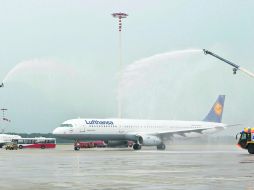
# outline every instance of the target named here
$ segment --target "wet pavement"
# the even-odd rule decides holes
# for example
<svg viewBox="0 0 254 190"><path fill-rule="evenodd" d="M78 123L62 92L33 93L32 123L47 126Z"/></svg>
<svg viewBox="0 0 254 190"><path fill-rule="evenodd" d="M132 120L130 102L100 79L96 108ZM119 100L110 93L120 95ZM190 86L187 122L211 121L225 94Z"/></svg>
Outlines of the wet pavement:
<svg viewBox="0 0 254 190"><path fill-rule="evenodd" d="M254 172L252 168L254 165L254 155L250 155L244 150L239 149L234 145L169 145L165 151L158 151L153 147L145 148L139 151L134 151L131 149L118 149L98 148L74 151L72 145L59 145L53 150L27 149L12 151L0 150L0 172L1 170L0 185L0 189L96 189L160 189L239 189L254 189L254 184L253 180Z"/></svg>

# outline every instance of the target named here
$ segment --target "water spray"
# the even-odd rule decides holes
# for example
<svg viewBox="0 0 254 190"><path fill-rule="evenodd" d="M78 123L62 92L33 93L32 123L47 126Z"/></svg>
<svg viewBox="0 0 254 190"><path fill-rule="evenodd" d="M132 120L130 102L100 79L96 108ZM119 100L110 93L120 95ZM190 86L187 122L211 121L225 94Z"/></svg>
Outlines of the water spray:
<svg viewBox="0 0 254 190"><path fill-rule="evenodd" d="M119 39L119 71L120 69L119 74L119 81L118 86L120 86L120 82L122 73L122 41L121 37L122 25L122 20L123 18L127 18L128 14L119 12L120 13L114 13L111 15L115 18L118 18L118 23ZM121 118L122 116L122 94L120 94L122 93L118 94L118 117Z"/></svg>
<svg viewBox="0 0 254 190"><path fill-rule="evenodd" d="M119 85L118 94L122 93L122 99L125 104L124 110L127 117L134 117L157 118L157 105L165 105L160 103L164 98L172 101L167 105L173 105L178 108L173 110L170 114L175 117L178 112L179 106L173 104L179 101L180 96L177 92L182 92L185 88L183 84L187 81L192 80L192 78L202 72L207 70L207 66L202 61L198 60L203 53L202 49L185 49L183 50L178 50L165 52L142 58L133 62L125 67L122 73L121 85ZM193 67L191 72L189 72L189 67ZM158 114L158 118L162 116ZM168 115L168 109L166 112ZM165 113L162 110L161 113Z"/></svg>
<svg viewBox="0 0 254 190"><path fill-rule="evenodd" d="M232 62L221 57L216 54L213 53L205 49L203 49L204 54L207 55L207 54L212 55L212 56L217 58L222 61L228 64L233 67L233 74L237 74L235 73L239 70L248 75L249 76L254 78L254 73L253 73L246 69L234 63L232 63Z"/></svg>

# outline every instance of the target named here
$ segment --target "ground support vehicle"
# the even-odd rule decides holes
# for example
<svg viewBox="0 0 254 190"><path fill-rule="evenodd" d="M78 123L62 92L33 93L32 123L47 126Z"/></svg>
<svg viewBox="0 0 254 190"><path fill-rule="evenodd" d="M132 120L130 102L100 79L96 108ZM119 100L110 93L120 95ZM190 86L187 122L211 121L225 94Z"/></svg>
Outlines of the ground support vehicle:
<svg viewBox="0 0 254 190"><path fill-rule="evenodd" d="M42 149L49 148L55 148L56 146L56 139L54 138L37 137L36 137L34 138L25 138L13 139L12 142L17 144L17 145L19 149L28 148L38 148Z"/></svg>
<svg viewBox="0 0 254 190"><path fill-rule="evenodd" d="M243 128L245 129L236 135L236 140L238 140L238 143L237 144L240 148L247 149L250 154L254 154L254 128ZM238 138L239 136L239 140Z"/></svg>
<svg viewBox="0 0 254 190"><path fill-rule="evenodd" d="M92 148L97 147L102 148L106 147L106 145L104 141L91 141L85 142L75 141L74 146L74 150L80 150L80 148Z"/></svg>
<svg viewBox="0 0 254 190"><path fill-rule="evenodd" d="M17 150L18 148L17 144L12 142L5 144L4 148L7 150Z"/></svg>

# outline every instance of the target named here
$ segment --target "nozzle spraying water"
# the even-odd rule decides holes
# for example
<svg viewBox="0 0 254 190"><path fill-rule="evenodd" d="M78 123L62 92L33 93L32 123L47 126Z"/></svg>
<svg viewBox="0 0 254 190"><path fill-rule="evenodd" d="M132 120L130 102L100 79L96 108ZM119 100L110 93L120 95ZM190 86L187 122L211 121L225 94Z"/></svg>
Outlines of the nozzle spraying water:
<svg viewBox="0 0 254 190"><path fill-rule="evenodd" d="M254 78L254 73L251 72L246 69L241 67L238 65L219 56L205 49L203 49L203 51L205 55L209 54L226 63L233 67L233 74L237 74L235 73L239 70L248 75L249 76Z"/></svg>
<svg viewBox="0 0 254 190"><path fill-rule="evenodd" d="M205 55L209 53L209 51L205 49L203 49L203 51Z"/></svg>

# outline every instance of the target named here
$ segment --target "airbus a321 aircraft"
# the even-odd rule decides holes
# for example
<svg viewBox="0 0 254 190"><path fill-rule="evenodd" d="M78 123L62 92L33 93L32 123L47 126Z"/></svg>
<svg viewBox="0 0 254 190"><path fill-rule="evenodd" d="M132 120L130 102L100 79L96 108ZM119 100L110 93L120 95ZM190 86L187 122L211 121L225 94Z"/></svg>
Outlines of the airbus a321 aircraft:
<svg viewBox="0 0 254 190"><path fill-rule="evenodd" d="M123 145L128 143L128 141L134 141L133 150L140 150L142 146L157 146L157 150L164 150L166 147L164 142L169 139L175 134L179 135L186 136L191 133L197 133L202 134L213 133L224 129L228 125L221 123L223 111L225 95L220 95L207 115L202 121L186 121L164 120L151 120L117 119L76 119L68 120L63 123L53 131L53 134L60 137L65 138L76 140L87 140L91 141L98 140L103 140L108 143Z"/></svg>

